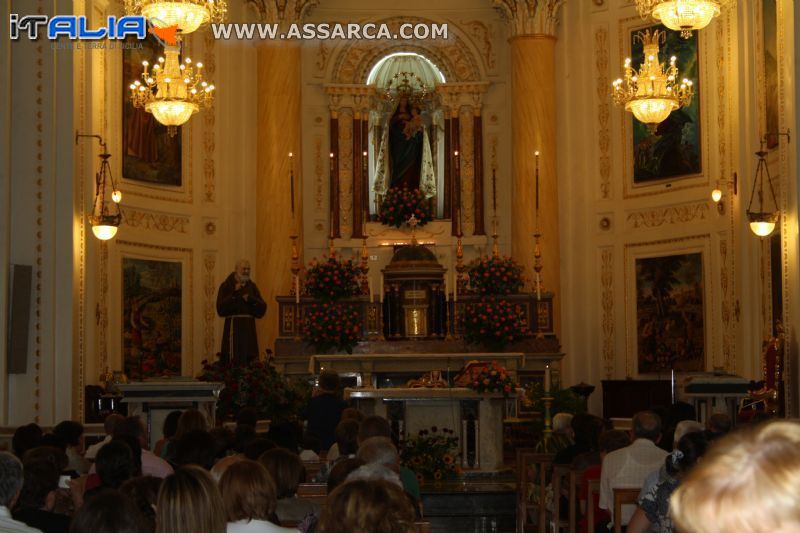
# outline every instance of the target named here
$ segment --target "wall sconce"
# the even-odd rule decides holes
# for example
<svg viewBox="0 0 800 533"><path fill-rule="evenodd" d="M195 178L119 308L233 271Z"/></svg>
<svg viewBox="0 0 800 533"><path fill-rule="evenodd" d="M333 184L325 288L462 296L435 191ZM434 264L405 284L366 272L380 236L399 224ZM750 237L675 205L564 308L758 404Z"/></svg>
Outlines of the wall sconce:
<svg viewBox="0 0 800 533"><path fill-rule="evenodd" d="M97 138L103 151L99 156L101 160L100 168L95 177L95 196L92 211L89 217L89 221L92 226L92 230L95 237L103 241L111 239L115 236L122 219L122 215L119 205L122 195L115 185L108 160L111 156L107 151L107 146L100 135L88 135L80 134L76 131L75 141L77 145L80 138ZM111 202L107 201L109 190Z"/></svg>
<svg viewBox="0 0 800 533"><path fill-rule="evenodd" d="M766 159L768 152L764 149L768 135L781 136L786 136L790 142L790 133L788 129L786 132L769 133L764 135L760 142L761 146L757 153L758 159L750 200L746 211L751 231L759 237L766 237L773 232L780 213L770 176ZM769 210L764 198L764 183L765 179L771 196L774 210ZM752 209L757 193L758 199L757 211Z"/></svg>
<svg viewBox="0 0 800 533"><path fill-rule="evenodd" d="M722 200L723 194L721 187L721 183L732 188L733 195L738 194L738 176L735 171L731 180L726 182L721 182L717 180L715 188L711 192L711 199L716 205L719 214L722 215L725 211L725 202Z"/></svg>

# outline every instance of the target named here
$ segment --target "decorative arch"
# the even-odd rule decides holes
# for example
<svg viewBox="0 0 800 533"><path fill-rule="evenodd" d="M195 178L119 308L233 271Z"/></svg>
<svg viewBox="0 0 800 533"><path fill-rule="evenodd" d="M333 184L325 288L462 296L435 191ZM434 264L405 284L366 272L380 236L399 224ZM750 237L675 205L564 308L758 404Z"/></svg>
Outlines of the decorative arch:
<svg viewBox="0 0 800 533"><path fill-rule="evenodd" d="M454 23L448 22L449 35L447 40L408 41L382 40L378 41L348 41L333 53L334 58L326 77L329 83L359 85L365 84L370 71L381 60L389 54L401 52L417 53L426 57L438 67L446 78L447 82L478 82L487 79L482 64L469 39ZM434 24L443 22L419 17L392 17L375 22L387 24L392 32L397 33L401 24L406 23Z"/></svg>

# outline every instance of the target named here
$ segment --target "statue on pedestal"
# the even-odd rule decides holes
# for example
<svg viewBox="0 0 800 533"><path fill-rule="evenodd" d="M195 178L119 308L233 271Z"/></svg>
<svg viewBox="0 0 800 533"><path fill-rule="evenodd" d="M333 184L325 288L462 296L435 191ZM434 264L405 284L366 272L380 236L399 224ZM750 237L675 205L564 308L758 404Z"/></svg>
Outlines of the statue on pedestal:
<svg viewBox="0 0 800 533"><path fill-rule="evenodd" d="M225 318L221 350L221 360L226 363L231 361L237 365L244 365L257 358L259 353L255 319L261 318L265 315L267 306L254 282L250 278L250 263L246 260L238 260L235 269L219 287L217 298L217 311L220 316Z"/></svg>

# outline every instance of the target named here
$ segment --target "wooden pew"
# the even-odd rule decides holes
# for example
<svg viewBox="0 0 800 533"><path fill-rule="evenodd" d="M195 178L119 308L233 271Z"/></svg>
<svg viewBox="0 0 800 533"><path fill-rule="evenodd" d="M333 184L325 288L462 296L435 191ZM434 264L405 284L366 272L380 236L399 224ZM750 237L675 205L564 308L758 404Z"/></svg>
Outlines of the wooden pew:
<svg viewBox="0 0 800 533"><path fill-rule="evenodd" d="M600 489L600 479L593 479L588 481L587 492L586 510L588 530L593 532L595 519L595 510L594 501L595 495L599 497Z"/></svg>
<svg viewBox="0 0 800 533"><path fill-rule="evenodd" d="M535 511L537 518L537 528L539 533L545 533L547 529L546 489L552 469L554 454L537 453L534 449L517 449L517 471L518 475L517 496L517 533L524 533L529 511Z"/></svg>
<svg viewBox="0 0 800 533"><path fill-rule="evenodd" d="M641 488L613 488L614 500L614 533L622 533L621 515L622 505L631 504L637 505L638 497Z"/></svg>
<svg viewBox="0 0 800 533"><path fill-rule="evenodd" d="M584 471L575 469L568 465L553 465L553 473L552 482L554 501L553 518L552 522L556 531L560 531L565 528L568 533L575 533L577 529L578 501L578 492L579 482ZM560 499L559 496L565 487L567 491L568 509L568 517L561 517Z"/></svg>

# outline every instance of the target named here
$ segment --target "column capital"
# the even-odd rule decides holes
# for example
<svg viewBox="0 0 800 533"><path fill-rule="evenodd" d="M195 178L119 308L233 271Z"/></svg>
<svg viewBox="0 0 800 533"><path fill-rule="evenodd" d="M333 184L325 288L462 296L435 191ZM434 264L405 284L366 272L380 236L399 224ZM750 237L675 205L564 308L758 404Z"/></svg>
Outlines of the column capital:
<svg viewBox="0 0 800 533"><path fill-rule="evenodd" d="M304 19L310 12L312 8L318 4L318 0L245 0L246 4L252 6L255 10L258 16L259 21L263 23L278 23L283 25L287 25L295 23L302 23Z"/></svg>
<svg viewBox="0 0 800 533"><path fill-rule="evenodd" d="M510 28L512 37L531 35L543 35L555 37L557 29L559 14L559 9L566 0L492 0L494 8L500 12Z"/></svg>

